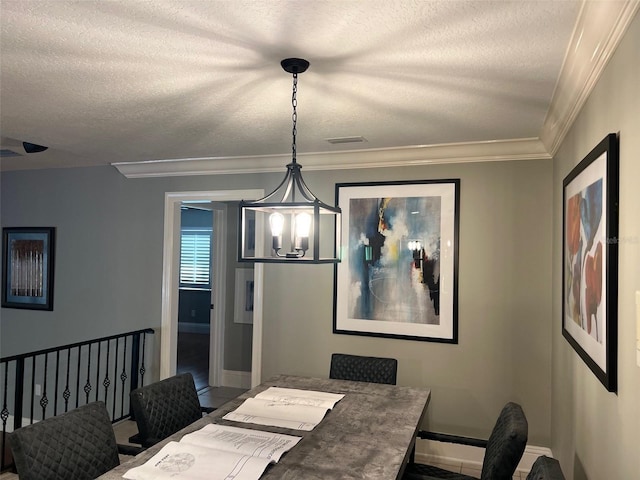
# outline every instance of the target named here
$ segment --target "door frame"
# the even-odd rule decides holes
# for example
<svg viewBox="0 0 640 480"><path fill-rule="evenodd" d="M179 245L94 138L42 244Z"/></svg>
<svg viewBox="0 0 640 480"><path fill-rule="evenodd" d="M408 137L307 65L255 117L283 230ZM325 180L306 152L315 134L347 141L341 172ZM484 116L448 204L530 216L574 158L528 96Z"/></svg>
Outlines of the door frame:
<svg viewBox="0 0 640 480"><path fill-rule="evenodd" d="M217 202L247 200L255 200L264 196L264 189L251 189L249 190L232 190L169 192L165 192L164 231L161 322L160 349L160 379L167 378L176 374L177 358L178 310L179 274L180 226L180 207L182 202L206 201ZM251 387L258 385L261 381L262 333L263 307L263 265L257 262L254 267L254 300ZM256 225L256 233L260 235L262 225ZM211 327L220 330L216 325Z"/></svg>
<svg viewBox="0 0 640 480"><path fill-rule="evenodd" d="M225 278L227 264L226 259L227 245L225 231L227 212L227 205L221 202L209 202L213 218L212 229L213 249L212 255L213 265L212 273L213 277L211 297L210 301L213 307L210 311L210 317L209 368L208 383L213 386L221 386L222 374L224 362L224 350L225 344L224 339L226 311L226 284L219 280Z"/></svg>

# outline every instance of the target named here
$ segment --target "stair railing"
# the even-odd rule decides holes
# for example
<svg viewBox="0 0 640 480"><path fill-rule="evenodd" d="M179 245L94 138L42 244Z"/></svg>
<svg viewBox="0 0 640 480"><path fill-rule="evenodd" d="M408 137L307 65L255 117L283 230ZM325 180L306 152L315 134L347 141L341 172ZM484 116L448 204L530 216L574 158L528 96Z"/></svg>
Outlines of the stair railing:
<svg viewBox="0 0 640 480"><path fill-rule="evenodd" d="M147 347L147 334L154 334L154 329L145 329L71 344L23 354L0 358L0 399L2 406L0 413L2 428L1 471L11 464L7 442L7 433L21 427L97 400L103 401L107 406L113 424L130 416L129 395L130 391L144 384L144 376L146 371L145 360L152 349Z"/></svg>

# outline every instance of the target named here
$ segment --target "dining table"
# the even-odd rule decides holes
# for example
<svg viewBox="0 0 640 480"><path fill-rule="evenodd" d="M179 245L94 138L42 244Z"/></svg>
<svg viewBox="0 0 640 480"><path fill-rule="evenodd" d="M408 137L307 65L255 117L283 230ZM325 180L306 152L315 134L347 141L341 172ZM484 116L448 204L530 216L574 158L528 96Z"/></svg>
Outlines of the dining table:
<svg viewBox="0 0 640 480"><path fill-rule="evenodd" d="M128 470L145 463L170 441L178 441L186 434L200 429L210 423L272 432L302 437L300 441L277 462L268 466L260 478L266 480L341 480L356 479L389 480L400 479L408 462L412 461L417 433L426 413L430 398L430 389L423 388L323 378L287 375L277 375L224 404L217 409L99 477L100 480L121 480ZM308 431L226 420L224 416L238 408L246 399L254 397L270 387L276 387L336 393L345 395L326 415L316 427Z"/></svg>

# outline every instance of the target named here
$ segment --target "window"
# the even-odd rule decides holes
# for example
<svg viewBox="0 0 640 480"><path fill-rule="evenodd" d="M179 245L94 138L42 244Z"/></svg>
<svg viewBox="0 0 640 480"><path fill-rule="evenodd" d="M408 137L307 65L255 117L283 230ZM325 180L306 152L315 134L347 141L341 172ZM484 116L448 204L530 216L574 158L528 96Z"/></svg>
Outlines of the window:
<svg viewBox="0 0 640 480"><path fill-rule="evenodd" d="M201 288L211 288L210 270L211 250L211 243L212 235L211 230L199 230L183 229L181 233L180 268L180 285Z"/></svg>

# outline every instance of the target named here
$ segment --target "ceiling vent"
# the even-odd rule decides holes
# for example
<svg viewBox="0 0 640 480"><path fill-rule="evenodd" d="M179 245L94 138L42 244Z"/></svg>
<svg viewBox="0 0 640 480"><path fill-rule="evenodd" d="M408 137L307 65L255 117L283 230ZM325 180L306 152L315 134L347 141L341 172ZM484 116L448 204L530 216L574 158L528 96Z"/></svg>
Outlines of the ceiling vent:
<svg viewBox="0 0 640 480"><path fill-rule="evenodd" d="M340 137L330 138L326 139L327 142L333 144L337 144L358 143L362 143L367 141L364 137L360 136L353 136L349 137Z"/></svg>

